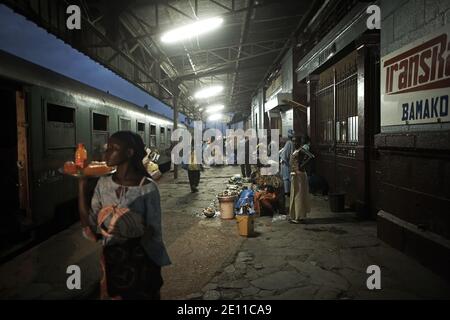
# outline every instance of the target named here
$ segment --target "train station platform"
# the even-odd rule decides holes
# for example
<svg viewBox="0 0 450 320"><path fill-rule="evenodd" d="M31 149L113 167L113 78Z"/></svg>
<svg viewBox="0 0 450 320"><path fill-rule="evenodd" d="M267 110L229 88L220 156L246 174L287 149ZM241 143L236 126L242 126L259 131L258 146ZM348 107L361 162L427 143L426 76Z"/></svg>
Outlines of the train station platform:
<svg viewBox="0 0 450 320"><path fill-rule="evenodd" d="M216 194L224 189L227 181L231 176L240 172L239 166L208 168L202 174L198 193L191 194L185 170L179 170L180 178L175 182L169 172L159 181L163 214L163 237L173 264L163 269L164 285L161 293L162 299L384 299L450 299L450 285L414 260L388 246L378 239L375 221L361 221L352 213L330 213L327 198L313 196L312 211L306 224L300 225L291 224L280 217L258 217L255 225L257 236L250 238L239 237L236 222L201 216L201 211L213 201ZM101 248L82 238L79 225L75 225L8 262L0 266L0 299L97 299L99 268L98 257ZM369 290L365 284L369 275L365 272L371 264L381 267L381 290ZM68 290L66 284L68 276L66 270L69 265L78 265L81 270L81 290Z"/></svg>

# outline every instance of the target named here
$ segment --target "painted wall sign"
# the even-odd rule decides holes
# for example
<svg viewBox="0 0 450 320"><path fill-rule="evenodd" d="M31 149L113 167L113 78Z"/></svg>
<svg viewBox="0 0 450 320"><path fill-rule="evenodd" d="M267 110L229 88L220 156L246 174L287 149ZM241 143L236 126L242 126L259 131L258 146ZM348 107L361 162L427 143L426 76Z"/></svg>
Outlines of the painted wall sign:
<svg viewBox="0 0 450 320"><path fill-rule="evenodd" d="M450 122L449 106L450 84L450 24L446 27L400 49L382 58L381 65L381 126Z"/></svg>

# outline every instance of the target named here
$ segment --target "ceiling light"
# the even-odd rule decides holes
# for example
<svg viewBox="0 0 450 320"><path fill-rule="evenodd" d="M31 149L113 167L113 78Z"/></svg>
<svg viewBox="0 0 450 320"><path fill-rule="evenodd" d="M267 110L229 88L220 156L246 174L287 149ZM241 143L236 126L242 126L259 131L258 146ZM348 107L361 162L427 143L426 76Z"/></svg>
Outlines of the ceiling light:
<svg viewBox="0 0 450 320"><path fill-rule="evenodd" d="M161 37L161 41L165 43L172 43L187 39L189 39L199 35L204 34L217 28L223 23L223 19L218 17L214 17L216 18L211 18L203 20L178 28L172 30L167 32Z"/></svg>
<svg viewBox="0 0 450 320"><path fill-rule="evenodd" d="M223 91L223 86L212 86L199 90L201 91L196 92L194 96L197 99L202 99L211 97L216 95Z"/></svg>
<svg viewBox="0 0 450 320"><path fill-rule="evenodd" d="M224 109L226 107L223 105L219 104L217 105L213 105L208 107L206 111L206 112L210 113L220 111Z"/></svg>
<svg viewBox="0 0 450 320"><path fill-rule="evenodd" d="M208 117L208 121L217 121L221 119L222 119L223 115L219 113L218 114L214 114Z"/></svg>

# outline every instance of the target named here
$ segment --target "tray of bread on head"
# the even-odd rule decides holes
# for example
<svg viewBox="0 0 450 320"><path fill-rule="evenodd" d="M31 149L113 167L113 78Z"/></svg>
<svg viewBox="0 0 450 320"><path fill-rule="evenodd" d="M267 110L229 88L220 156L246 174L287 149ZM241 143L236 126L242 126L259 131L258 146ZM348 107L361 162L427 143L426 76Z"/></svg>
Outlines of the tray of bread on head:
<svg viewBox="0 0 450 320"><path fill-rule="evenodd" d="M80 178L86 177L87 178L96 178L112 174L116 171L116 167L110 167L106 165L106 162L93 161L83 168L77 167L73 161L67 161L64 165L64 167L57 170L62 174Z"/></svg>

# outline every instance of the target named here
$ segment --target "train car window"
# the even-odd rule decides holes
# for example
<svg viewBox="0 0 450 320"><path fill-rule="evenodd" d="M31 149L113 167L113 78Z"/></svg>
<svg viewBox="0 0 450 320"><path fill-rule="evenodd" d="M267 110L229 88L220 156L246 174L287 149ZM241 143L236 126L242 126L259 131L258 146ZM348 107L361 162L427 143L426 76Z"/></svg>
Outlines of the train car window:
<svg viewBox="0 0 450 320"><path fill-rule="evenodd" d="M93 114L93 130L98 131L108 131L108 119L109 117L105 115L94 113Z"/></svg>
<svg viewBox="0 0 450 320"><path fill-rule="evenodd" d="M119 130L131 130L131 120L123 118L120 118L119 123Z"/></svg>
<svg viewBox="0 0 450 320"><path fill-rule="evenodd" d="M48 103L47 106L47 121L49 122L70 123L74 123L74 115L75 113L73 108L70 108L57 105Z"/></svg>
<svg viewBox="0 0 450 320"><path fill-rule="evenodd" d="M141 137L144 143L145 143L145 123L139 122L137 124L137 132Z"/></svg>
<svg viewBox="0 0 450 320"><path fill-rule="evenodd" d="M169 127L167 130L167 145L170 145L171 143L171 130Z"/></svg>
<svg viewBox="0 0 450 320"><path fill-rule="evenodd" d="M150 125L150 147L156 147L156 126L154 125Z"/></svg>
<svg viewBox="0 0 450 320"><path fill-rule="evenodd" d="M164 147L165 143L165 129L164 127L160 127L160 146L163 147Z"/></svg>
<svg viewBox="0 0 450 320"><path fill-rule="evenodd" d="M75 109L50 103L46 103L46 121L44 131L44 137L45 151L46 155L61 159L69 155L71 156L76 145Z"/></svg>
<svg viewBox="0 0 450 320"><path fill-rule="evenodd" d="M105 149L109 136L108 127L109 129L109 116L96 113L93 113L92 134L92 160L97 161L102 161Z"/></svg>

